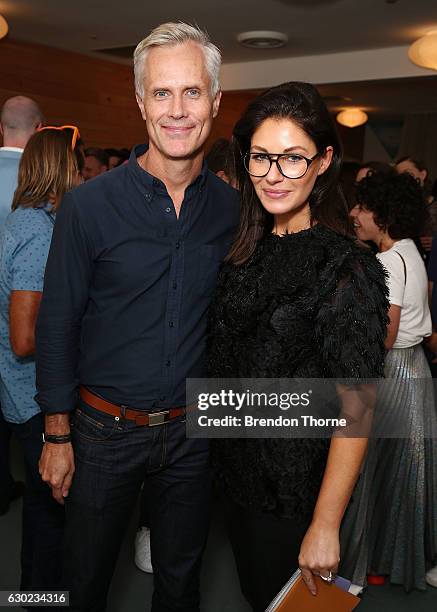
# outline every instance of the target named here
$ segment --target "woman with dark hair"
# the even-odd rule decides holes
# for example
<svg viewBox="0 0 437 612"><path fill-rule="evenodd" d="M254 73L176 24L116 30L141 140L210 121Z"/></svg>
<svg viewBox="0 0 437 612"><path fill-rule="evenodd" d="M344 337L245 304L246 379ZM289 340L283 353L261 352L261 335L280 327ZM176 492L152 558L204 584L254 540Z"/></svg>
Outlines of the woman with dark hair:
<svg viewBox="0 0 437 612"><path fill-rule="evenodd" d="M364 178L365 178L367 175L377 173L390 175L389 174L395 173L395 169L389 164L384 162L376 161L370 161L362 164L359 168L356 175L355 182L358 183Z"/></svg>
<svg viewBox="0 0 437 612"><path fill-rule="evenodd" d="M221 273L211 311L209 346L209 369L211 378L342 378L380 377L383 371L386 312L385 282L382 268L369 250L359 246L351 235L347 207L338 185L341 150L335 127L327 109L315 87L305 83L286 83L267 91L252 102L234 128L235 166L242 199L241 223L236 239ZM213 446L213 458L219 482L224 493L227 525L244 595L254 610L261 612L298 566L311 593L316 593L313 573L330 579L340 559L339 528L366 450L367 440L335 437L328 439L239 439L217 441ZM342 405L353 397L353 387L341 394Z"/></svg>
<svg viewBox="0 0 437 612"><path fill-rule="evenodd" d="M398 439L376 439L371 442L364 469L345 518L342 530L342 542L347 553L342 571L353 574L353 582L364 586L367 572L390 576L391 583L404 585L407 591L413 588L424 589L427 564L437 563L437 424L431 375L421 344L423 339L431 335L431 319L428 304L426 269L412 238L422 225L427 212L422 190L417 181L407 174L385 176L377 173L363 179L357 187L357 205L351 212L358 237L363 240L372 240L378 247L378 257L388 274L389 298L390 305L388 331L386 341L385 380L377 399L377 411L379 422L391 424L393 416L399 429ZM394 435L391 428L385 425L384 436Z"/></svg>
<svg viewBox="0 0 437 612"><path fill-rule="evenodd" d="M21 158L18 173L18 182L12 205L13 210L6 219L0 241L0 401L5 420L18 439L23 451L26 477L26 486L23 502L21 565L21 590L53 591L60 588L61 552L64 516L63 507L55 501L48 486L41 480L38 465L43 446L44 418L35 399L35 325L42 294L45 267L57 209L64 194L80 181L78 162L73 150L78 131L73 125L64 130L56 127L42 128L30 138Z"/></svg>
<svg viewBox="0 0 437 612"><path fill-rule="evenodd" d="M400 174L406 173L410 175L424 188L427 182L428 178L428 170L426 166L422 161L408 156L404 156L396 161L396 171Z"/></svg>
<svg viewBox="0 0 437 612"><path fill-rule="evenodd" d="M406 173L413 177L422 187L425 200L428 206L428 214L422 226L418 228L420 239L421 245L424 251L423 256L426 262L429 254L432 247L433 237L437 232L437 202L432 193L428 170L423 161L407 156L397 159L396 166L396 171L401 174Z"/></svg>

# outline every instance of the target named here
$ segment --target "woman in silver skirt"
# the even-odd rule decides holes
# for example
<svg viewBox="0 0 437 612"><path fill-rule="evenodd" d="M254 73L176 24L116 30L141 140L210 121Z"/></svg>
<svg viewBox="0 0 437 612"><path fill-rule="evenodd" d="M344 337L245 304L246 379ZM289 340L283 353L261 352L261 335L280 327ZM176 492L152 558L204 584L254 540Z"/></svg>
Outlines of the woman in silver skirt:
<svg viewBox="0 0 437 612"><path fill-rule="evenodd" d="M419 235L426 216L426 207L420 186L410 175L369 174L357 186L357 204L351 212L358 238L375 242L378 249L378 257L387 271L390 305L386 344L385 380L380 385L375 416L374 437L369 446L368 455L342 526L342 566L339 570L357 585L365 586L367 573L388 576L392 584L402 584L406 590L426 588L426 573L437 561L437 422L432 379L421 343L432 331L428 302L426 269L412 238Z"/></svg>

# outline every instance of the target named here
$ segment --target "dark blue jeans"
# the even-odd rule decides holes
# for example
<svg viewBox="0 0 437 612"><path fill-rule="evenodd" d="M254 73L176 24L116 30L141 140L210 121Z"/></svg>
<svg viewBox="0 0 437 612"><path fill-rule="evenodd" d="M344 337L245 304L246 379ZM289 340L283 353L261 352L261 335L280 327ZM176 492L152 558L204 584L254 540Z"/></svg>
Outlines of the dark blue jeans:
<svg viewBox="0 0 437 612"><path fill-rule="evenodd" d="M138 526L139 528L146 527L150 528L149 507L149 495L145 484L141 492L140 497L140 504L139 521Z"/></svg>
<svg viewBox="0 0 437 612"><path fill-rule="evenodd" d="M54 500L49 486L41 480L38 465L43 446L42 435L44 428L44 416L40 413L22 424L9 423L10 428L15 434L22 448L25 462L26 486L23 501L21 562L22 570L20 590L59 590L61 582L62 544L64 521L64 508Z"/></svg>
<svg viewBox="0 0 437 612"><path fill-rule="evenodd" d="M206 542L209 523L210 489L210 473L207 441L185 439L185 418L180 418L163 425L152 427L137 427L134 422L115 418L95 410L81 402L73 415L72 427L76 469L71 490L66 502L65 574L64 587L70 591L70 609L97 612L105 610L107 594L123 538L142 483L147 491L151 533L152 560L154 572L153 612L199 612L199 578L201 559Z"/></svg>

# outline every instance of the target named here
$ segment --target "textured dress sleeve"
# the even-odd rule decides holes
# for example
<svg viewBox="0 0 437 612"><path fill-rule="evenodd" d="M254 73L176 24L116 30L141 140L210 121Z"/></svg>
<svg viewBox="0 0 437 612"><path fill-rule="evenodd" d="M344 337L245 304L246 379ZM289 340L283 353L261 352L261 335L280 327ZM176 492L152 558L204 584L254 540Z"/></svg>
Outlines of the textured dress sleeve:
<svg viewBox="0 0 437 612"><path fill-rule="evenodd" d="M388 321L387 314L389 305L387 297L388 293L385 272L381 264L371 252L357 245L352 246L334 266L329 266L322 286L331 289L322 293L316 314L315 327L316 337L321 353L325 376L334 378L378 378L384 375L385 348L384 343Z"/></svg>

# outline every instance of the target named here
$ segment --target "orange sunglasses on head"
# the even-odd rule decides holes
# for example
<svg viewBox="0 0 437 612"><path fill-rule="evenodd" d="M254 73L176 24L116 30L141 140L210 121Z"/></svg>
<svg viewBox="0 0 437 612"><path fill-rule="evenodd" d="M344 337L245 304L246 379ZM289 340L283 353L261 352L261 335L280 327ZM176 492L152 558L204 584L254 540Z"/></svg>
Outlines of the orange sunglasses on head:
<svg viewBox="0 0 437 612"><path fill-rule="evenodd" d="M65 125L63 126L46 126L42 127L37 130L38 132L46 130L51 130L66 131L71 130L72 132L72 149L74 150L77 141L80 137L80 133L78 127L73 125Z"/></svg>

